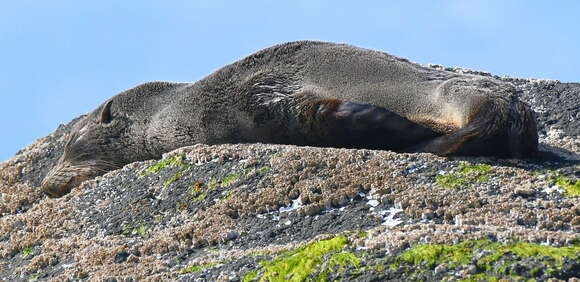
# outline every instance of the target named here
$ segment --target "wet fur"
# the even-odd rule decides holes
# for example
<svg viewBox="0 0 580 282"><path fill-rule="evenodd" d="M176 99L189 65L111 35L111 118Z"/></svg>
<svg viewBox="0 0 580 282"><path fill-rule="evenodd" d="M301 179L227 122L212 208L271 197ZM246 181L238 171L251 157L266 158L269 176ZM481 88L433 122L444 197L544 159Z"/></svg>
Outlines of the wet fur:
<svg viewBox="0 0 580 282"><path fill-rule="evenodd" d="M529 106L518 100L512 85L492 78L431 69L385 53L341 44L307 41L299 41L270 47L223 68L196 83L179 83L157 82L146 83L116 95L88 115L74 129L64 154L56 167L48 174L43 183L43 190L51 196L63 195L80 182L131 162L161 157L162 153L184 146L199 143L213 144L253 142L379 149L412 152L430 152L440 155L487 155L505 157L525 157L537 152L537 135L534 115Z"/></svg>

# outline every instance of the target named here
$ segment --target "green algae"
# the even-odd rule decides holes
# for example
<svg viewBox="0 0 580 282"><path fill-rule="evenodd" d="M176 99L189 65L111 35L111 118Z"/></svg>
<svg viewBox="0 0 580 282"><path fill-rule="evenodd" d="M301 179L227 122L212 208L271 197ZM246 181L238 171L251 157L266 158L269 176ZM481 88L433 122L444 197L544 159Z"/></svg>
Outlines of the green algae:
<svg viewBox="0 0 580 282"><path fill-rule="evenodd" d="M215 189L219 187L222 188L226 188L230 186L239 180L244 174L244 172L233 172L235 173L231 173L220 179L215 178L211 178L208 182L208 187L210 190Z"/></svg>
<svg viewBox="0 0 580 282"><path fill-rule="evenodd" d="M197 181L192 184L189 189L190 193L189 198L196 202L200 202L204 200L208 195L208 189L204 189L204 183L200 181ZM209 190L211 190L211 186L208 186Z"/></svg>
<svg viewBox="0 0 580 282"><path fill-rule="evenodd" d="M306 280L325 281L330 273L335 272L337 267L339 271L345 271L347 266L353 266L357 269L360 265L361 261L354 253L343 251L348 244L348 240L346 236L339 236L331 239L318 241L281 254L272 260L264 260L259 262L262 268L248 273L243 277L242 281L302 281Z"/></svg>
<svg viewBox="0 0 580 282"><path fill-rule="evenodd" d="M138 174L141 176L145 176L157 173L166 168L180 168L180 171L177 172L168 179L163 182L163 188L166 188L177 180L181 179L184 175L185 170L191 169L191 166L186 163L184 154L180 154L172 157L161 160Z"/></svg>
<svg viewBox="0 0 580 282"><path fill-rule="evenodd" d="M177 210L180 211L187 210L191 206L192 202L198 203L201 202L207 198L209 194L208 191L210 190L202 181L197 181L190 185L187 191L183 196L181 200L177 204Z"/></svg>
<svg viewBox="0 0 580 282"><path fill-rule="evenodd" d="M242 175L242 173L240 172L235 172L237 173L232 173L223 178L219 181L222 188L225 188L231 185L239 180Z"/></svg>
<svg viewBox="0 0 580 282"><path fill-rule="evenodd" d="M359 230L354 230L350 231L344 231L343 234L348 236L352 238L366 238L370 235L369 234L367 231Z"/></svg>
<svg viewBox="0 0 580 282"><path fill-rule="evenodd" d="M208 186L210 190L218 188L218 187L225 188L231 185L237 181L238 181L242 174L243 173L236 172L238 173L232 173L220 179L215 178L211 178L208 182Z"/></svg>
<svg viewBox="0 0 580 282"><path fill-rule="evenodd" d="M328 261L327 265L322 270L316 280L317 281L327 281L330 273L336 271L341 272L345 272L347 266L353 266L357 269L359 268L361 263L361 259L351 252L339 252L341 253L336 253L332 255Z"/></svg>
<svg viewBox="0 0 580 282"><path fill-rule="evenodd" d="M256 170L257 172L257 173L261 174L265 174L269 172L270 170L271 172L271 168L266 166L264 167L262 167Z"/></svg>
<svg viewBox="0 0 580 282"><path fill-rule="evenodd" d="M183 176L183 171L180 171L176 173L170 178L163 183L164 188L165 188L175 181L176 181L182 178Z"/></svg>
<svg viewBox="0 0 580 282"><path fill-rule="evenodd" d="M489 181L489 174L491 171L491 166L483 164L460 163L458 172L450 173L445 174L436 176L436 182L443 187L448 189L453 188L458 188L476 182L485 182Z"/></svg>
<svg viewBox="0 0 580 282"><path fill-rule="evenodd" d="M348 265L352 265L356 267L357 269L360 265L361 261L361 259L351 252L343 252L339 253L333 254L329 260L329 266L332 270L335 266L339 266L343 267Z"/></svg>
<svg viewBox="0 0 580 282"><path fill-rule="evenodd" d="M554 247L542 245L523 242L516 242L508 245L495 247L493 250L503 255L511 252L511 253L515 254L521 258L535 257L536 258L550 258L556 261L554 266L561 267L565 258L580 259L580 247L576 246L568 247ZM553 264L546 261L545 265Z"/></svg>
<svg viewBox="0 0 580 282"><path fill-rule="evenodd" d="M498 281L497 276L508 275L513 278L517 276L512 271L512 265L523 259L532 258L544 265L543 269L533 268L528 273L534 277L543 271L547 273L555 273L562 268L566 259L575 260L580 259L580 246L555 247L523 242L515 242L507 244L503 244L486 240L478 240L476 241L467 241L453 245L437 244L423 244L417 245L404 252L395 259L395 263L390 265L391 269L396 269L409 264L415 266L408 270L411 276L421 272L416 266L424 266L432 270L437 265L445 263L453 269L463 265L475 264L479 272L466 281Z"/></svg>
<svg viewBox="0 0 580 282"><path fill-rule="evenodd" d="M260 280L273 281L283 281L287 279L291 281L302 281L310 276L316 269L315 267L321 263L324 256L331 252L343 250L347 243L347 237L340 236L329 240L324 240L310 244L296 250L288 252L282 255L278 258L271 261L262 261L261 264L264 267L265 271Z"/></svg>
<svg viewBox="0 0 580 282"><path fill-rule="evenodd" d="M206 192L202 192L204 193L201 193L192 199L195 200L193 201L200 202L206 199L208 195L208 193Z"/></svg>
<svg viewBox="0 0 580 282"><path fill-rule="evenodd" d="M477 172L482 172L486 173L491 171L491 167L490 165L482 164L477 164L477 165L466 163L461 163L460 166L461 170L459 171L464 174L472 173Z"/></svg>
<svg viewBox="0 0 580 282"><path fill-rule="evenodd" d="M436 182L440 185L445 188L453 188L457 187L464 186L466 182L466 179L462 178L462 177L455 174L447 174L443 175L438 175L436 178Z"/></svg>
<svg viewBox="0 0 580 282"><path fill-rule="evenodd" d="M242 277L242 282L249 282L256 281L257 279L258 274L259 270L254 270L244 275L243 279Z"/></svg>
<svg viewBox="0 0 580 282"><path fill-rule="evenodd" d="M177 210L184 210L189 208L191 202L202 202L208 197L210 192L215 189L220 188L226 188L230 186L236 182L244 175L243 172L235 172L228 175L220 179L215 178L211 178L207 183L200 181L196 181L188 187L188 192L184 196L182 200L177 204ZM181 178L183 171L181 171L176 173L173 177L164 182L164 187ZM227 200L233 196L233 191L228 191L223 198L219 199L222 201Z"/></svg>
<svg viewBox="0 0 580 282"><path fill-rule="evenodd" d="M498 277L490 275L483 273L477 273L479 274L472 275L472 277L465 279L460 280L460 281L465 282L478 282L483 281L492 282L496 282L500 281Z"/></svg>
<svg viewBox="0 0 580 282"><path fill-rule="evenodd" d="M212 178L208 183L208 185L209 189L213 189L217 188L217 186L219 183L220 182L216 179Z"/></svg>
<svg viewBox="0 0 580 282"><path fill-rule="evenodd" d="M23 256L26 257L32 254L32 248L29 246L25 247L24 247L22 251Z"/></svg>
<svg viewBox="0 0 580 282"><path fill-rule="evenodd" d="M365 231L358 231L357 234L359 238L367 238L369 235L369 233Z"/></svg>
<svg viewBox="0 0 580 282"><path fill-rule="evenodd" d="M140 173L140 176L144 176L156 173L167 167L179 167L183 168L188 166L185 161L185 156L184 154L180 154L169 158L164 159L159 161L155 164L151 166L144 171Z"/></svg>
<svg viewBox="0 0 580 282"><path fill-rule="evenodd" d="M552 184L556 184L557 185L565 190L565 195L569 197L580 196L580 179L575 179L569 178L556 171L552 170L542 170L534 172L537 175L543 174L547 174L547 181ZM577 168L580 168L578 165Z"/></svg>
<svg viewBox="0 0 580 282"><path fill-rule="evenodd" d="M31 282L37 281L40 277L39 274L32 274L28 277L28 281Z"/></svg>
<svg viewBox="0 0 580 282"><path fill-rule="evenodd" d="M566 193L565 192L566 196L580 196L580 180L572 181L574 180L565 177L559 174L556 178L555 183L559 186L565 189Z"/></svg>
<svg viewBox="0 0 580 282"><path fill-rule="evenodd" d="M540 267L536 267L534 268L530 271L530 275L533 277L537 276L541 271L541 268Z"/></svg>
<svg viewBox="0 0 580 282"><path fill-rule="evenodd" d="M216 263L206 263L208 264L196 265L192 265L184 269L180 270L180 273L183 274L192 273L205 269L213 267L218 264Z"/></svg>
<svg viewBox="0 0 580 282"><path fill-rule="evenodd" d="M441 263L448 263L453 267L462 264L467 264L473 256L473 247L476 242L468 241L455 245L433 244L426 244L418 245L400 255L397 259L397 263L406 262L415 265L424 265L430 268Z"/></svg>
<svg viewBox="0 0 580 282"><path fill-rule="evenodd" d="M122 229L121 234L127 236L133 235L137 235L143 238L147 238L149 234L150 228L150 227L145 224L132 225L126 224L125 224Z"/></svg>

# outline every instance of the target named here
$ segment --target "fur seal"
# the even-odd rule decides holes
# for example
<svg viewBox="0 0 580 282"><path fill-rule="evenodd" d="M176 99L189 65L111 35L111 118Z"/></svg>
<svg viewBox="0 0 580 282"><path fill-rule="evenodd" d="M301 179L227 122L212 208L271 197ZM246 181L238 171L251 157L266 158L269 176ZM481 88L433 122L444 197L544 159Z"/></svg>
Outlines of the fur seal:
<svg viewBox="0 0 580 282"><path fill-rule="evenodd" d="M83 181L117 168L131 162L162 157L162 153L184 146L199 143L211 144L252 142L392 150L402 152L428 152L440 155L474 155L508 157L527 157L537 152L538 140L535 117L529 106L518 100L516 90L511 84L489 77L471 74L463 74L426 67L386 53L342 44L312 41L297 41L274 46L260 51L225 67L194 83L149 82L125 91L111 98L81 120L73 129L61 159L43 180L42 188L50 196L57 197L65 194Z"/></svg>

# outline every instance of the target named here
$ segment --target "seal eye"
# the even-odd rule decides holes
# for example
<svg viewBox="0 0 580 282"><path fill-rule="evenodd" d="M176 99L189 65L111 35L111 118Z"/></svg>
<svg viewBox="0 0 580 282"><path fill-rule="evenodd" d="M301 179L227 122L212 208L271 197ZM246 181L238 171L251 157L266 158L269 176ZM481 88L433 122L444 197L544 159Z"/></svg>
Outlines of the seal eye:
<svg viewBox="0 0 580 282"><path fill-rule="evenodd" d="M101 117L100 119L101 123L107 124L111 122L112 120L111 110L112 100L111 100L107 102L103 108L102 112L101 113Z"/></svg>

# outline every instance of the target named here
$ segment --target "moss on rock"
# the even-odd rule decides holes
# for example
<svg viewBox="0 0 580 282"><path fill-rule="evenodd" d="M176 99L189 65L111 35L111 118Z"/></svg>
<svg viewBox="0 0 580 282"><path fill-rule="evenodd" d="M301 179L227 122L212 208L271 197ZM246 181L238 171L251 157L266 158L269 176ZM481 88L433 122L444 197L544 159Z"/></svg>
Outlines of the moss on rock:
<svg viewBox="0 0 580 282"><path fill-rule="evenodd" d="M580 196L580 180L573 181L573 180L560 175L560 176L557 177L555 181L557 185L565 189L567 193L564 193L568 196Z"/></svg>
<svg viewBox="0 0 580 282"><path fill-rule="evenodd" d="M204 269L211 268L218 264L216 263L209 263L205 264L197 265L195 264L181 270L180 271L181 274L193 273L194 272L200 271Z"/></svg>
<svg viewBox="0 0 580 282"><path fill-rule="evenodd" d="M229 186L233 184L239 180L242 175L242 173L240 172L235 172L237 173L232 173L223 178L219 181L221 183L221 187L224 188Z"/></svg>
<svg viewBox="0 0 580 282"><path fill-rule="evenodd" d="M436 176L436 182L440 185L445 188L459 188L468 184L478 182L485 182L489 181L489 174L491 170L491 166L484 164L479 164L461 163L459 166L459 171L440 175Z"/></svg>
<svg viewBox="0 0 580 282"><path fill-rule="evenodd" d="M303 281L307 280L326 281L330 273L337 271L345 272L347 266L353 266L358 268L361 260L354 253L343 251L348 244L348 239L344 236L338 236L331 239L311 243L297 249L283 253L271 261L265 260L261 261L262 268L248 273L243 277L242 281Z"/></svg>
<svg viewBox="0 0 580 282"><path fill-rule="evenodd" d="M185 162L185 154L180 154L167 158L163 159L159 161L155 164L149 167L140 173L140 176L144 176L156 173L167 167L187 167L187 164Z"/></svg>
<svg viewBox="0 0 580 282"><path fill-rule="evenodd" d="M554 275L561 272L566 261L578 262L580 258L580 246L554 247L524 242L515 242L507 244L503 244L485 239L474 241L467 241L452 245L438 244L423 244L417 245L399 255L391 265L391 269L404 268L411 278L426 271L417 265L431 269L438 265L444 264L451 269L457 269L474 264L476 273L472 273L470 279L493 281L500 277L516 277L535 278L544 272L550 275ZM515 271L515 264L525 259L529 259L542 266L543 271L538 267L534 267L525 271Z"/></svg>

